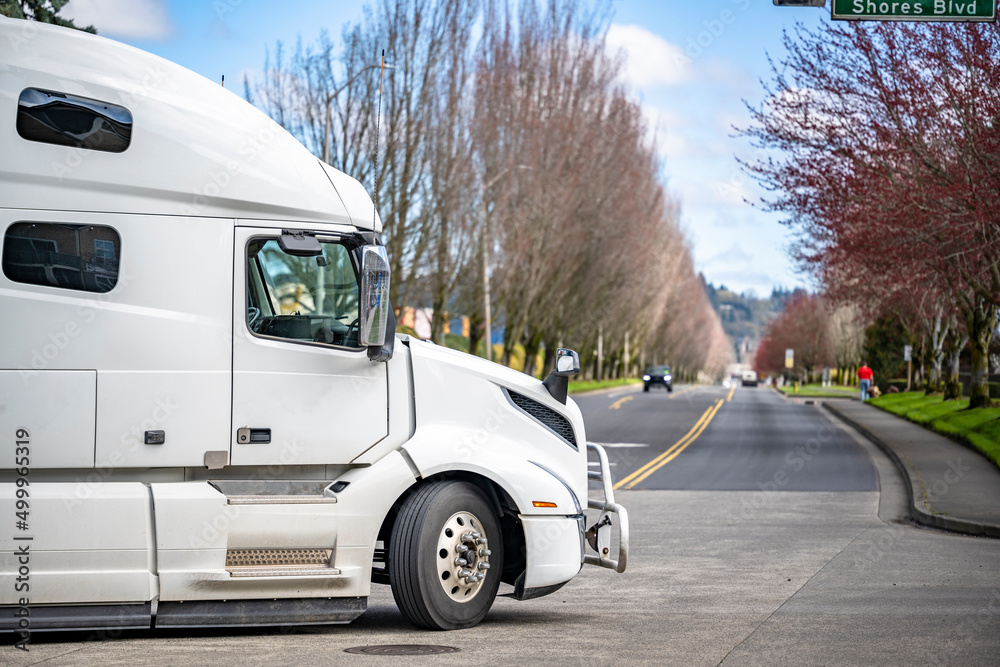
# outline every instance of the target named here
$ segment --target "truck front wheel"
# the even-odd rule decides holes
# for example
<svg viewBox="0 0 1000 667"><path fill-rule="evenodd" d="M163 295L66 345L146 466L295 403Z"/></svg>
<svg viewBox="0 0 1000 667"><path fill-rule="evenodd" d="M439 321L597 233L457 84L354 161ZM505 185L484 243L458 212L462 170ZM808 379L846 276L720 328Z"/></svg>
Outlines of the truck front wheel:
<svg viewBox="0 0 1000 667"><path fill-rule="evenodd" d="M503 548L498 519L482 491L471 483L459 481L443 481L428 484L418 490L405 501L396 520L390 540L388 566L392 593L399 609L415 625L429 629L451 630L475 626L486 616L497 594L503 567L502 558Z"/></svg>

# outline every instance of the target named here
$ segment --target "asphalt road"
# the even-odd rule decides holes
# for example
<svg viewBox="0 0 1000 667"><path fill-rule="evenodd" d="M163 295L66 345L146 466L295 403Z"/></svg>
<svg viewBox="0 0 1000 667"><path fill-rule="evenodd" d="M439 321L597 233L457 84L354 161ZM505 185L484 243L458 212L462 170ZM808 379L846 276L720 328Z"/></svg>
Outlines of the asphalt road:
<svg viewBox="0 0 1000 667"><path fill-rule="evenodd" d="M127 632L119 637L87 633L35 634L29 654L0 645L0 665L246 665L351 664L470 665L1000 665L1000 540L962 536L910 526L905 519L906 490L893 465L873 446L808 405L787 402L767 389L738 388L731 397L720 388L678 389L672 396L614 392L580 398L592 440L636 446L610 448L621 482L659 458L662 465L629 491L622 485L615 495L631 515L632 541L628 571L621 575L589 566L558 593L528 602L499 598L484 623L469 630L436 633L416 630L399 614L387 587L374 585L367 613L350 625L248 630ZM348 654L347 648L400 645L450 646L456 653L403 658ZM785 459L789 451L805 460L799 471ZM781 469L789 476L785 485L767 485Z"/></svg>
<svg viewBox="0 0 1000 667"><path fill-rule="evenodd" d="M678 386L670 393L656 387L644 393L640 386L603 394L575 397L586 419L588 441L604 444L614 465L615 477L628 489L740 491L876 491L879 485L871 459L853 439L835 427L817 405L789 402L765 387ZM668 452L661 465L654 464L648 475L628 476ZM708 420L701 431L700 419Z"/></svg>

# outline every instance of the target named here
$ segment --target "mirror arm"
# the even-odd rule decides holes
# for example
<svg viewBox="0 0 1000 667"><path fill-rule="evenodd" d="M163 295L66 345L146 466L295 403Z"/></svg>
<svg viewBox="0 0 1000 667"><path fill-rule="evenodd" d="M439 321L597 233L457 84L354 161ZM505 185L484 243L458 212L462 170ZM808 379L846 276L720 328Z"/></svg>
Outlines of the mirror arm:
<svg viewBox="0 0 1000 667"><path fill-rule="evenodd" d="M568 387L569 377L564 375L558 375L554 371L546 377L542 384L556 400L565 405L568 398Z"/></svg>
<svg viewBox="0 0 1000 667"><path fill-rule="evenodd" d="M392 358L394 349L395 333L395 327L396 323L393 309L390 301L388 311L386 338L385 343L381 346L368 346L367 351L369 360L373 362L387 362Z"/></svg>

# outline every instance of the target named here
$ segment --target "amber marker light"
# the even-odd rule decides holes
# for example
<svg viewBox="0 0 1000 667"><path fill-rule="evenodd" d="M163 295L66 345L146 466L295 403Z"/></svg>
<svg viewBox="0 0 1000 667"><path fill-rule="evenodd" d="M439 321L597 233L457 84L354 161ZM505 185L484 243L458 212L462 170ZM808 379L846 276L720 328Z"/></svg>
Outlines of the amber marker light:
<svg viewBox="0 0 1000 667"><path fill-rule="evenodd" d="M556 508L558 507L556 503L544 501L533 501L532 505L536 508Z"/></svg>

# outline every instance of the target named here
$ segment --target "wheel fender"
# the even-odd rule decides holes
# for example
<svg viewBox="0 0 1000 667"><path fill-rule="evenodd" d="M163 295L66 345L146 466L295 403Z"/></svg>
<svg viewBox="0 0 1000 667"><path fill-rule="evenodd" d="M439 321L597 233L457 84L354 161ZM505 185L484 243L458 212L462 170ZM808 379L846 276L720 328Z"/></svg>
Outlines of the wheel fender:
<svg viewBox="0 0 1000 667"><path fill-rule="evenodd" d="M405 493L417 480L413 470L403 454L396 450L370 466L352 469L340 476L337 482L349 482L348 486L336 494L338 501L338 516L341 520L338 535L338 545L373 546L382 523L396 499Z"/></svg>
<svg viewBox="0 0 1000 667"><path fill-rule="evenodd" d="M559 473L525 455L523 444L497 433L491 434L489 446L480 446L466 438L463 430L439 426L418 429L414 437L403 447L421 476L426 478L443 472L462 471L477 474L498 484L514 501L520 514L565 516L582 514L580 501ZM556 507L536 507L535 503L554 503ZM459 443L452 447L442 443Z"/></svg>

